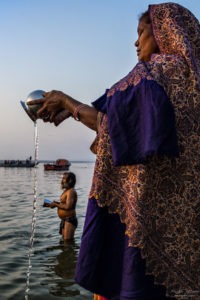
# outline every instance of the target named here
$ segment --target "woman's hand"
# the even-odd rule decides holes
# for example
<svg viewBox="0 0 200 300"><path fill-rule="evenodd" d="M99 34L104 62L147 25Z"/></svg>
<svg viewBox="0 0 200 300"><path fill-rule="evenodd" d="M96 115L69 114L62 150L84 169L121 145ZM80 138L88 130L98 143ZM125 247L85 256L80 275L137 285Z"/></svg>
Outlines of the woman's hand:
<svg viewBox="0 0 200 300"><path fill-rule="evenodd" d="M66 100L70 97L62 92L58 91L52 91L43 94L44 98L39 99L31 101L29 101L28 105L33 105L37 104L38 105L42 105L42 106L37 112L37 117L42 119L45 122L53 122L57 126L63 121L71 116L72 114L68 111L67 106Z"/></svg>
<svg viewBox="0 0 200 300"><path fill-rule="evenodd" d="M61 123L66 119L70 117L71 116L73 115L67 110L64 110L62 111L55 116L53 121L55 125L56 126L57 126Z"/></svg>
<svg viewBox="0 0 200 300"><path fill-rule="evenodd" d="M76 120L80 121L85 125L91 129L97 131L97 110L90 106L82 103L76 100L60 91L54 91L48 92L43 94L44 98L31 101L29 101L28 105L39 105L43 106L37 111L37 117L42 119L45 122L53 122L57 126L63 121L71 116L74 116ZM77 116L78 114L78 119L75 116L75 112Z"/></svg>
<svg viewBox="0 0 200 300"><path fill-rule="evenodd" d="M37 115L39 117L40 117L46 121L46 119L51 122L53 122L54 119L57 114L66 110L67 109L66 100L69 97L62 92L58 91L52 91L44 94L44 101L41 109L38 110Z"/></svg>

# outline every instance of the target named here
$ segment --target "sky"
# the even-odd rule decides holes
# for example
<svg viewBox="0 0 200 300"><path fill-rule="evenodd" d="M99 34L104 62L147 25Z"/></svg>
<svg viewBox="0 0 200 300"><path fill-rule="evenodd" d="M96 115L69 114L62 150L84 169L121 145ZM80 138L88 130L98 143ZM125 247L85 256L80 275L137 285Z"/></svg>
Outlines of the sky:
<svg viewBox="0 0 200 300"><path fill-rule="evenodd" d="M29 93L35 90L41 89L45 91L59 90L84 103L89 104L100 96L117 81L126 75L134 66L137 62L137 58L134 43L137 38L137 28L138 18L141 13L147 10L149 4L168 2L173 1L119 0L0 0L0 118L0 160L9 159L25 159L30 156L34 156L34 125L20 105L20 100L25 101ZM76 160L91 161L95 160L95 155L90 152L90 145L95 137L96 133L71 118L56 127L52 124L43 123L40 119L37 123L39 136L39 160L54 160L58 158L66 158L72 161ZM174 1L190 9L196 17L200 20L200 0L180 0Z"/></svg>

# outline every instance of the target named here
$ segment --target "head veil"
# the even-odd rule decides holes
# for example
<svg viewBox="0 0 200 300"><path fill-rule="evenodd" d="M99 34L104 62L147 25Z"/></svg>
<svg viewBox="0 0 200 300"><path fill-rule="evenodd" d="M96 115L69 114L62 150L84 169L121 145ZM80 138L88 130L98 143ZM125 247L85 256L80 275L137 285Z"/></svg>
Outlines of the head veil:
<svg viewBox="0 0 200 300"><path fill-rule="evenodd" d="M173 3L163 3L165 4L151 5L149 7L149 12L151 20L153 32L161 54L172 54L179 55L183 56L186 60L189 66L192 77L196 86L200 89L200 26L199 22L191 12L185 8L180 5Z"/></svg>

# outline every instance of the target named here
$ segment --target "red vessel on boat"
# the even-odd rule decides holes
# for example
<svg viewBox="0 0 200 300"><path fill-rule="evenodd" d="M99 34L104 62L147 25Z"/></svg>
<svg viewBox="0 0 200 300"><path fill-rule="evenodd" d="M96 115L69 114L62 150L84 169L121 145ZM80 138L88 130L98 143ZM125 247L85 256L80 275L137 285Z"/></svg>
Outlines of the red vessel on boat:
<svg viewBox="0 0 200 300"><path fill-rule="evenodd" d="M47 171L61 171L68 170L70 166L71 165L69 161L65 159L58 159L53 163L44 164L44 170Z"/></svg>

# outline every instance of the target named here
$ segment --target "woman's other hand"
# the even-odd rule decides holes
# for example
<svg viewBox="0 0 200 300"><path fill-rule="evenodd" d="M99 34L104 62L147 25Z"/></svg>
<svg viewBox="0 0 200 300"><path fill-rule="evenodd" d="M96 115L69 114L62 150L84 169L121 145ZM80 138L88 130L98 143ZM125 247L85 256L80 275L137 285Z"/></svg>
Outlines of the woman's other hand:
<svg viewBox="0 0 200 300"><path fill-rule="evenodd" d="M56 126L57 126L61 123L66 119L70 117L71 116L73 115L67 110L64 110L62 111L55 116L53 121L55 125Z"/></svg>

